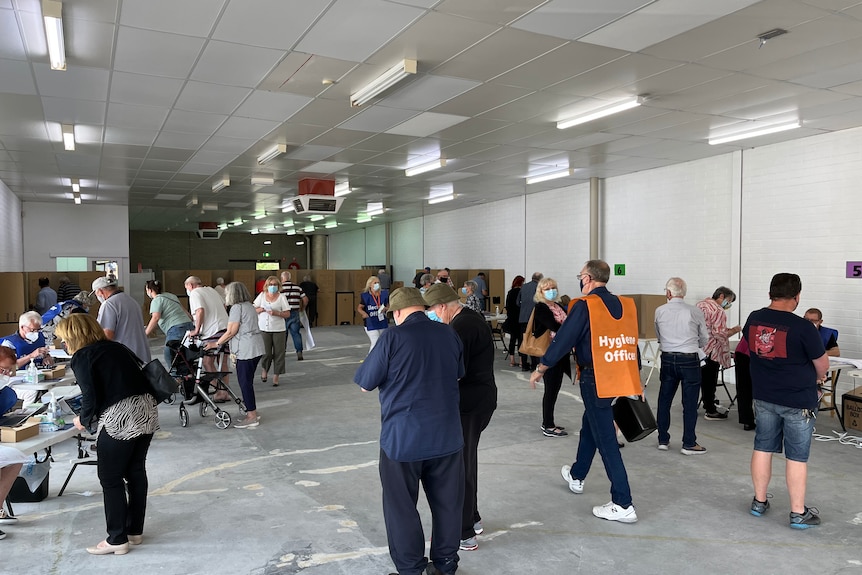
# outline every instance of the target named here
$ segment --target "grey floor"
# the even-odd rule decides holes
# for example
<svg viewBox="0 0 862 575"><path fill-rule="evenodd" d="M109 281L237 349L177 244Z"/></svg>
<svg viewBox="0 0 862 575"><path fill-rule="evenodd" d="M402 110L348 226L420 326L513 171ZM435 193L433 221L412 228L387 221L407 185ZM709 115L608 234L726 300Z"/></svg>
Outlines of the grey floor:
<svg viewBox="0 0 862 575"><path fill-rule="evenodd" d="M254 430L219 429L193 411L189 428L180 427L177 406L160 406L161 429L152 445L148 461L150 492L144 543L124 556L89 556L84 549L105 537L100 487L93 467L78 468L64 496L56 497L74 454L73 440L55 447L49 497L40 503L14 505L19 524L0 527L9 534L0 544L0 572L19 574L100 572L122 575L171 574L386 574L394 571L387 549L377 471L379 410L376 393L362 394L351 381L369 343L360 327L315 328L317 347L300 363L290 356L281 387L255 383L262 425ZM862 573L862 495L859 488L862 450L835 442L815 442L810 463L808 504L820 508L824 524L807 532L789 529L783 458L775 457L771 512L759 519L747 514L752 492L748 467L753 436L734 421L698 421L698 438L709 454L689 457L679 454L681 407L674 405L671 451L658 452L654 435L623 450L640 521L626 526L593 518L591 508L609 500L609 483L597 458L582 495L569 493L558 469L573 460L582 408L576 387L565 383L557 405L557 422L573 432L566 438L544 438L539 430L542 390L530 390L524 372L510 368L499 352L496 368L500 404L480 443L479 500L485 526L477 551L461 553L460 574L540 574L807 573ZM826 414L819 417L818 432L831 437L839 422ZM647 391L653 406L658 389L657 373ZM419 506L428 532L429 516L424 500Z"/></svg>

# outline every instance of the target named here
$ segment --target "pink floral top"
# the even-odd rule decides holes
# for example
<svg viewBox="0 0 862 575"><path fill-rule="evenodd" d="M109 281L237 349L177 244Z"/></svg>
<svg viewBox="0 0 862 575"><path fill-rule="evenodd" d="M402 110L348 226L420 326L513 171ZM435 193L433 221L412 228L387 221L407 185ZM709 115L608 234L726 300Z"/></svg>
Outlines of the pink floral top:
<svg viewBox="0 0 862 575"><path fill-rule="evenodd" d="M727 317L724 309L712 298L707 298L695 304L703 312L709 336L708 342L704 349L704 351L709 358L718 363L725 368L731 367L731 357L727 332Z"/></svg>

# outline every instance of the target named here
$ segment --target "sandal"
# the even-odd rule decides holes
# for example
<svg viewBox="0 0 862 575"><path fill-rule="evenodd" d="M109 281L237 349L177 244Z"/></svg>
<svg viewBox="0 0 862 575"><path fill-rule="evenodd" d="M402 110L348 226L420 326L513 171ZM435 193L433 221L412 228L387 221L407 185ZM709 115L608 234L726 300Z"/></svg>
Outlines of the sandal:
<svg viewBox="0 0 862 575"><path fill-rule="evenodd" d="M266 381L267 383L267 376L266 372L263 372L261 375L261 381L265 383Z"/></svg>
<svg viewBox="0 0 862 575"><path fill-rule="evenodd" d="M279 386L279 382L277 380L273 380L272 386L274 387L278 387Z"/></svg>

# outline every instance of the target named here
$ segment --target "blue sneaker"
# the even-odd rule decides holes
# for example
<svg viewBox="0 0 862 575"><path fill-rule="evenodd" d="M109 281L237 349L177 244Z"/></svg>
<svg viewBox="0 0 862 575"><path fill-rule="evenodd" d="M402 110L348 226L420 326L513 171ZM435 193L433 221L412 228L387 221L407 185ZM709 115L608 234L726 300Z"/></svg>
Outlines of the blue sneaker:
<svg viewBox="0 0 862 575"><path fill-rule="evenodd" d="M821 521L819 517L819 510L816 508L805 507L805 512L801 514L792 512L790 514L790 527L796 529L805 529L819 525Z"/></svg>
<svg viewBox="0 0 862 575"><path fill-rule="evenodd" d="M767 500L762 502L757 500L755 496L754 499L753 497L750 509L750 513L754 516L759 517L765 514L768 509L769 509L770 505L768 499L770 494L767 494Z"/></svg>

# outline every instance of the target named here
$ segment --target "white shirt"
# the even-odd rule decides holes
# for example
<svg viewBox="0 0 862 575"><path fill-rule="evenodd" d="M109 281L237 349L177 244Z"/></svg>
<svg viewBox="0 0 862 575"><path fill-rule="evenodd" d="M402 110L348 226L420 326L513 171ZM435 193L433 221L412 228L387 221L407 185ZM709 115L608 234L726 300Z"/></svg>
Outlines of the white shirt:
<svg viewBox="0 0 862 575"><path fill-rule="evenodd" d="M189 296L189 304L191 313L194 318L198 309L203 308L203 318L199 335L204 338L210 337L218 332L227 329L228 316L223 302L217 291L213 288L208 286L202 286L192 290Z"/></svg>

